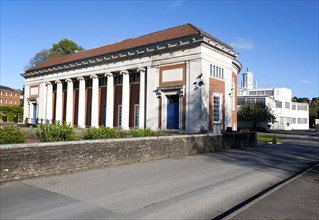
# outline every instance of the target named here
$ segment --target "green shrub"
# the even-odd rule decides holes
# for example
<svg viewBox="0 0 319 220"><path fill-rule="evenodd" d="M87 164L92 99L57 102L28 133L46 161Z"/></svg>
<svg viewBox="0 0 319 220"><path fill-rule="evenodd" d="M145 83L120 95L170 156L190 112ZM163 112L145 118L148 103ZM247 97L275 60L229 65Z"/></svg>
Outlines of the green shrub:
<svg viewBox="0 0 319 220"><path fill-rule="evenodd" d="M19 128L13 125L9 125L1 127L0 128L0 144L6 144L17 143L21 143L25 142L26 138L26 136L24 132Z"/></svg>
<svg viewBox="0 0 319 220"><path fill-rule="evenodd" d="M250 132L250 129L248 128L244 128L240 129L241 134L242 133L245 133Z"/></svg>
<svg viewBox="0 0 319 220"><path fill-rule="evenodd" d="M156 133L149 128L144 128L146 129L132 129L127 132L126 137L148 137L156 135L154 134Z"/></svg>
<svg viewBox="0 0 319 220"><path fill-rule="evenodd" d="M15 119L18 115L18 122L22 122L23 120L23 107L15 106L0 106L0 115L5 116L7 116L7 121L10 122L15 122Z"/></svg>
<svg viewBox="0 0 319 220"><path fill-rule="evenodd" d="M118 138L120 137L119 133L113 128L105 127L101 127L99 128L90 128L84 131L83 134L83 139L87 140L96 139L103 139Z"/></svg>
<svg viewBox="0 0 319 220"><path fill-rule="evenodd" d="M79 139L75 132L75 129L69 125L68 125L64 122L61 124L58 123L54 124L38 124L37 126L36 133L37 137L40 142L46 142L65 141L70 141L77 140Z"/></svg>

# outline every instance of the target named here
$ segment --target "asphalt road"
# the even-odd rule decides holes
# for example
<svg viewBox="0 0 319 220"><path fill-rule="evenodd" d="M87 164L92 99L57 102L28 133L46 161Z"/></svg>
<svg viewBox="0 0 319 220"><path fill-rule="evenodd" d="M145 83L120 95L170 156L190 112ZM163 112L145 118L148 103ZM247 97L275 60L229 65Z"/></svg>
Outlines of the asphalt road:
<svg viewBox="0 0 319 220"><path fill-rule="evenodd" d="M211 219L230 209L241 202L274 184L318 162L319 148L316 142L303 143L291 143L276 145L262 145L257 147L232 150L177 159L169 159L116 167L58 176L44 177L24 181L4 183L1 187L1 219Z"/></svg>

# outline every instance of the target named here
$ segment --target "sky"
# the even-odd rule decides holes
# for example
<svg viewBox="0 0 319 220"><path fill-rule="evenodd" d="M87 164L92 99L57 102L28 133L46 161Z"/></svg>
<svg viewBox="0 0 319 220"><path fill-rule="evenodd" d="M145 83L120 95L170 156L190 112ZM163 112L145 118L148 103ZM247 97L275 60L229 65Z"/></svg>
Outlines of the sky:
<svg viewBox="0 0 319 220"><path fill-rule="evenodd" d="M188 0L162 1L16 1L1 1L1 65L0 84L21 90L25 79L20 75L33 56L42 50L51 48L54 43L66 38L72 40L85 49L90 49L187 23L191 23L231 46L239 53L238 59L243 67L239 75L239 86L242 79L242 75L248 68L253 74L259 88L266 87L279 87L283 86L291 88L293 96L313 98L319 96L318 47L318 0L284 1L195 1Z"/></svg>

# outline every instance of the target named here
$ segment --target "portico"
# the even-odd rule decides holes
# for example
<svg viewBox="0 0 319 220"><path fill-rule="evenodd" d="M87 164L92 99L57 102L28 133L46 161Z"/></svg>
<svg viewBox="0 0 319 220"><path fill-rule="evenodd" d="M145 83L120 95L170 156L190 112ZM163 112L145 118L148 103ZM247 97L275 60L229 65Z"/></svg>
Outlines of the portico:
<svg viewBox="0 0 319 220"><path fill-rule="evenodd" d="M45 123L60 122L64 121L68 124L83 128L86 127L97 127L101 126L114 127L118 127L124 129L128 129L131 127L136 127L143 128L145 123L145 74L146 68L135 67L135 69L125 70L83 76L75 78L60 79L53 81L49 81L45 82L45 88L42 94L39 94L40 97L46 97L45 108L45 112L41 118L32 113L37 111L35 105L36 101L29 98L30 112L27 117L31 120L36 118L41 120L37 123ZM130 123L130 114L135 115L136 121ZM120 93L114 94L115 87L121 87ZM119 105L114 106L114 98L120 99ZM114 112L122 116L114 121ZM130 96L134 97L134 102L130 101ZM66 92L63 91L63 87L66 87ZM113 82L116 77L116 83ZM55 108L53 112L53 107Z"/></svg>

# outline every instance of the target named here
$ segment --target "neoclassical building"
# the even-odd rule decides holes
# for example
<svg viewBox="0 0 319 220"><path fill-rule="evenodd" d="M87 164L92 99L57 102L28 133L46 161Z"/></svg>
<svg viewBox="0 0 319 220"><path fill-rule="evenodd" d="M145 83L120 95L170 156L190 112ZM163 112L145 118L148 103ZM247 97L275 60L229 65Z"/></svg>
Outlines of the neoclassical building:
<svg viewBox="0 0 319 220"><path fill-rule="evenodd" d="M25 78L24 118L26 123L50 123L64 121L78 127L97 127L101 126L114 127L123 129L148 127L155 130L162 129L177 129L192 132L211 131L217 133L227 128L237 129L237 76L241 69L241 64L236 59L238 54L228 45L193 25L187 24L88 50L82 51L53 59L28 70L21 75Z"/></svg>

